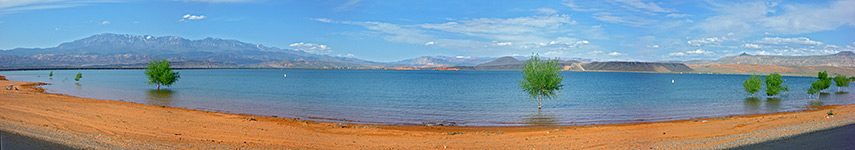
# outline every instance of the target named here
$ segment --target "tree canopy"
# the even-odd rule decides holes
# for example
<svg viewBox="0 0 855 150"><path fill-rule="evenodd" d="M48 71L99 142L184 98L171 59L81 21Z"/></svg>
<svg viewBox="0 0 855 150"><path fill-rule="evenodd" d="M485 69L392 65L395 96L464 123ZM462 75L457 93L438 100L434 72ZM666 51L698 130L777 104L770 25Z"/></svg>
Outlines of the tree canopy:
<svg viewBox="0 0 855 150"><path fill-rule="evenodd" d="M766 82L765 80L766 86L766 92L767 96L774 96L780 94L780 91L788 91L788 88L780 85L783 83L782 77L777 73L773 73L768 76L766 76Z"/></svg>
<svg viewBox="0 0 855 150"><path fill-rule="evenodd" d="M849 85L850 80L846 76L840 75L838 75L833 78L835 84L838 88L838 91L840 91L840 88L843 87L848 87Z"/></svg>
<svg viewBox="0 0 855 150"><path fill-rule="evenodd" d="M745 91L753 95L752 96L752 97L758 92L762 89L762 84L763 84L762 80L759 76L755 75L753 75L749 77L750 78L745 80L743 85L745 89Z"/></svg>
<svg viewBox="0 0 855 150"><path fill-rule="evenodd" d="M821 71L823 72L818 72L818 78L821 83L820 89L819 90L821 91L829 88L830 87L832 83L831 78L829 78L827 71Z"/></svg>
<svg viewBox="0 0 855 150"><path fill-rule="evenodd" d="M80 73L76 74L76 76L74 80L77 81L79 81L82 77L82 73L78 72Z"/></svg>
<svg viewBox="0 0 855 150"><path fill-rule="evenodd" d="M819 93L820 90L823 85L822 85L821 81L817 80L817 81L812 82L810 87L807 92L811 95Z"/></svg>
<svg viewBox="0 0 855 150"><path fill-rule="evenodd" d="M159 61L150 61L146 70L145 69L145 74L149 80L145 83L152 84L156 84L159 91L161 85L170 86L180 78L180 74L177 72L173 72L173 69L170 68L170 63L166 59Z"/></svg>
<svg viewBox="0 0 855 150"><path fill-rule="evenodd" d="M564 78L560 71L560 67L558 63L558 59L544 60L539 59L537 55L535 55L525 62L525 65L522 71L523 79L519 81L519 86L531 97L536 99L538 103L538 109L541 109L542 99L557 98L557 91L563 87L562 82Z"/></svg>

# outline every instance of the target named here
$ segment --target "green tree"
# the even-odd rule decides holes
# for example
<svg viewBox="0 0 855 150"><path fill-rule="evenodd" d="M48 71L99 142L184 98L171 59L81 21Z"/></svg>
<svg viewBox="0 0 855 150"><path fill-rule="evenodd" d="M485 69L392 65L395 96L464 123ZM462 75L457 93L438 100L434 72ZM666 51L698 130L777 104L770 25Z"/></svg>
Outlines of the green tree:
<svg viewBox="0 0 855 150"><path fill-rule="evenodd" d="M762 80L759 76L755 75L751 75L748 79L745 80L743 85L745 89L745 91L749 93L754 97L758 91L759 92L762 88Z"/></svg>
<svg viewBox="0 0 855 150"><path fill-rule="evenodd" d="M788 87L783 87L780 85L784 82L783 81L781 77L778 73L773 73L768 76L766 76L766 82L765 80L766 86L766 92L767 96L774 96L780 94L780 91L788 91Z"/></svg>
<svg viewBox="0 0 855 150"><path fill-rule="evenodd" d="M49 77L52 77L53 76L53 72L52 70L49 74Z"/></svg>
<svg viewBox="0 0 855 150"><path fill-rule="evenodd" d="M78 80L82 78L82 73L78 72L80 73L76 74L76 76L74 80L76 81L80 81Z"/></svg>
<svg viewBox="0 0 855 150"><path fill-rule="evenodd" d="M180 74L177 72L173 72L173 69L170 68L170 63L166 59L159 61L150 61L146 70L145 69L145 74L149 80L145 83L152 84L156 84L159 91L161 86L161 85L170 86L180 78Z"/></svg>
<svg viewBox="0 0 855 150"><path fill-rule="evenodd" d="M820 91L822 91L829 88L831 86L832 82L828 75L826 71L822 71L824 72L818 72L818 78L821 83Z"/></svg>
<svg viewBox="0 0 855 150"><path fill-rule="evenodd" d="M820 81L819 80L815 81L811 83L811 87L808 90L808 94L811 94L808 96L812 96L811 95L819 93L820 90L823 85L821 84L824 84ZM819 98L819 96L816 97Z"/></svg>
<svg viewBox="0 0 855 150"><path fill-rule="evenodd" d="M838 75L833 78L835 84L838 88L838 92L840 92L841 91L841 87L848 87L849 85L850 79L845 76L842 75Z"/></svg>
<svg viewBox="0 0 855 150"><path fill-rule="evenodd" d="M525 65L522 71L523 79L519 81L520 88L527 92L529 96L536 99L538 103L538 109L541 109L541 106L543 99L553 98L557 98L557 91L564 87L561 83L564 79L560 71L560 68L557 59L549 60L540 60L536 54L535 56L525 62Z"/></svg>

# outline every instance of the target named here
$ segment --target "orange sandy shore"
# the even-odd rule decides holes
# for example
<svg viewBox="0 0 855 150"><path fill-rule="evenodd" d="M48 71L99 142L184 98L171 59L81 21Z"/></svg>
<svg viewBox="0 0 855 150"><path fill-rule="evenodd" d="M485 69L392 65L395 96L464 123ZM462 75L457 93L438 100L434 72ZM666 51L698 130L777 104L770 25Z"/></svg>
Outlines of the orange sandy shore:
<svg viewBox="0 0 855 150"><path fill-rule="evenodd" d="M0 90L0 129L80 148L93 149L446 149L645 149L719 149L760 142L823 129L855 123L855 105L826 106L813 110L794 112L643 123L573 126L521 127L484 127L398 126L331 123L294 119L211 112L69 96L45 93L41 88L29 87L40 83L0 80L0 86L13 84L21 90ZM836 114L829 117L826 113L831 109Z"/></svg>

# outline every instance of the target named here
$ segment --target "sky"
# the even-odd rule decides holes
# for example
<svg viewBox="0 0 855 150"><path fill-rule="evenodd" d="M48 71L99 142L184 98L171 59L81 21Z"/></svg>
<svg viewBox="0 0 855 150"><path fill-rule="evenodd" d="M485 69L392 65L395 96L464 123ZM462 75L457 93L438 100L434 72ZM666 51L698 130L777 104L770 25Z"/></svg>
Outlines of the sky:
<svg viewBox="0 0 855 150"><path fill-rule="evenodd" d="M460 56L467 57L528 56L534 54L550 57L602 60L656 61L713 59L745 53L759 55L820 55L855 50L855 0L809 1L724 1L720 0L700 1L672 0L662 1L640 0L615 0L581 1L570 0L518 1L493 0L447 1L420 0L416 1L329 0L0 0L0 49L54 47L60 44L102 33L165 36L176 36L192 39L211 37L238 40L246 42L325 55L357 58L374 61L388 62L424 56Z"/></svg>

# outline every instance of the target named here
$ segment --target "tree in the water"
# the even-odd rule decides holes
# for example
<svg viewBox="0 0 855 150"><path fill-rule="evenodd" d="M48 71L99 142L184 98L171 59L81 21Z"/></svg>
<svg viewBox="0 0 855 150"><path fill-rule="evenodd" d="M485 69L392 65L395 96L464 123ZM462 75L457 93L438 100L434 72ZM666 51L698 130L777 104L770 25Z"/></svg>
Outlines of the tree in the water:
<svg viewBox="0 0 855 150"><path fill-rule="evenodd" d="M166 59L159 61L150 61L146 70L145 69L145 74L149 80L145 83L152 84L156 84L159 91L161 86L161 85L170 86L176 81L180 78L180 74L177 72L173 72L173 69L170 68L170 63Z"/></svg>
<svg viewBox="0 0 855 150"><path fill-rule="evenodd" d="M773 73L768 76L766 76L766 82L765 80L766 86L766 92L767 96L774 96L780 94L780 91L788 91L788 87L783 87L780 85L784 82L783 81L781 77L778 73Z"/></svg>
<svg viewBox="0 0 855 150"><path fill-rule="evenodd" d="M560 70L561 69L558 63L558 59L548 60L540 60L537 55L535 55L525 62L525 65L522 71L523 79L519 81L519 86L531 97L536 99L538 103L538 109L541 109L543 99L557 98L557 91L563 87L562 82L564 78L563 77Z"/></svg>
<svg viewBox="0 0 855 150"><path fill-rule="evenodd" d="M52 70L49 74L49 77L52 77L53 76L53 72Z"/></svg>
<svg viewBox="0 0 855 150"><path fill-rule="evenodd" d="M832 80L828 75L826 71L821 71L823 72L818 72L818 78L821 83L820 89L820 93L821 92L826 89L827 89L831 86L832 82Z"/></svg>
<svg viewBox="0 0 855 150"><path fill-rule="evenodd" d="M838 88L838 92L842 91L841 90L841 87L848 87L849 85L849 78L845 77L847 76L840 75L838 75L833 78L835 84Z"/></svg>
<svg viewBox="0 0 855 150"><path fill-rule="evenodd" d="M74 80L77 81L79 81L82 77L82 73L78 72L80 73L76 74L76 76Z"/></svg>
<svg viewBox="0 0 855 150"><path fill-rule="evenodd" d="M758 91L759 92L762 88L762 84L763 84L762 80L759 76L755 75L751 75L748 79L745 80L743 85L745 89L745 91L749 93L754 97Z"/></svg>
<svg viewBox="0 0 855 150"><path fill-rule="evenodd" d="M815 94L819 93L820 90L823 85L822 85L821 81L817 80L817 81L812 82L810 87L807 92L808 92L810 98L814 93ZM819 98L819 96L816 97Z"/></svg>

